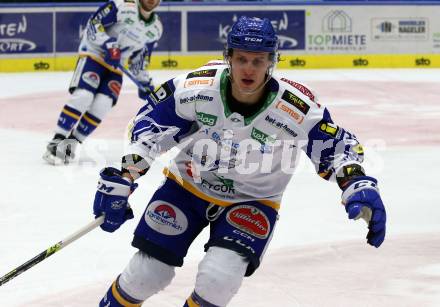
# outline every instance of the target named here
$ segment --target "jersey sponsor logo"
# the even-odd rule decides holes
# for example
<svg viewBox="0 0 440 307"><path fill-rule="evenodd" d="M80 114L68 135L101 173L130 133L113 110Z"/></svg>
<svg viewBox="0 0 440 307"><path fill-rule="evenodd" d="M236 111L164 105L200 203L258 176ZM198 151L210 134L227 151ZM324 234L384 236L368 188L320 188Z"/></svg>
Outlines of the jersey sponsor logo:
<svg viewBox="0 0 440 307"><path fill-rule="evenodd" d="M127 25L132 25L136 22L134 20L129 17L127 17L126 19L125 17L124 23L129 24Z"/></svg>
<svg viewBox="0 0 440 307"><path fill-rule="evenodd" d="M227 194L235 194L235 192L233 180L224 178L220 176L215 176L220 179L221 177L221 179L220 183L212 183L203 178L201 180L201 185L206 188L212 191L219 192Z"/></svg>
<svg viewBox="0 0 440 307"><path fill-rule="evenodd" d="M149 96L155 105L163 101L173 95L173 91L170 88L168 84L169 83L164 83L155 91L149 95Z"/></svg>
<svg viewBox="0 0 440 307"><path fill-rule="evenodd" d="M121 83L117 81L113 80L108 83L108 86L112 93L116 98L119 96L121 88Z"/></svg>
<svg viewBox="0 0 440 307"><path fill-rule="evenodd" d="M254 127L252 128L251 137L263 145L265 145L269 143L274 143L276 139L267 134L261 131Z"/></svg>
<svg viewBox="0 0 440 307"><path fill-rule="evenodd" d="M217 69L208 69L204 70L200 70L192 72L188 74L186 79L196 78L203 77L213 77L216 75Z"/></svg>
<svg viewBox="0 0 440 307"><path fill-rule="evenodd" d="M294 131L286 124L284 122L269 115L268 114L265 118L265 120L273 126L284 131L294 137L296 137L298 134Z"/></svg>
<svg viewBox="0 0 440 307"><path fill-rule="evenodd" d="M194 86L203 85L213 86L214 78L210 78L208 79L199 79L189 80L185 81L184 86L186 88Z"/></svg>
<svg viewBox="0 0 440 307"><path fill-rule="evenodd" d="M311 101L315 102L315 97L309 89L303 85L294 81L285 78L281 78L280 80L289 84L299 90L301 93L310 98ZM320 107L320 106L318 103L317 105Z"/></svg>
<svg viewBox="0 0 440 307"><path fill-rule="evenodd" d="M338 126L333 123L325 122L321 122L319 125L319 130L324 133L332 137L336 138L338 135L339 130L340 130Z"/></svg>
<svg viewBox="0 0 440 307"><path fill-rule="evenodd" d="M186 104L201 101L205 101L209 102L213 101L214 97L210 96L198 94L188 97L180 98L180 104Z"/></svg>
<svg viewBox="0 0 440 307"><path fill-rule="evenodd" d="M253 206L247 205L241 205L231 209L226 216L227 222L234 227L252 236L256 237L260 239L265 239L269 236L270 232L270 223L268 217L262 211L257 208Z"/></svg>
<svg viewBox="0 0 440 307"><path fill-rule="evenodd" d="M310 108L310 107L307 103L300 99L300 98L289 91L285 90L281 98L285 101L289 103L306 115L308 112Z"/></svg>
<svg viewBox="0 0 440 307"><path fill-rule="evenodd" d="M87 84L94 88L98 88L100 82L100 78L98 74L96 72L90 71L88 71L82 74L82 80Z"/></svg>
<svg viewBox="0 0 440 307"><path fill-rule="evenodd" d="M181 234L187 230L188 226L188 221L186 215L178 208L172 204L165 201L157 200L149 204L145 213L145 220L148 226L160 233L173 236Z"/></svg>
<svg viewBox="0 0 440 307"><path fill-rule="evenodd" d="M305 117L301 115L295 111L284 104L280 101L276 104L276 108L281 110L285 112L291 116L298 124L301 124L303 122L304 118Z"/></svg>
<svg viewBox="0 0 440 307"><path fill-rule="evenodd" d="M201 112L196 112L196 116L198 121L205 125L209 126L213 126L216 124L217 118L216 116L209 114Z"/></svg>

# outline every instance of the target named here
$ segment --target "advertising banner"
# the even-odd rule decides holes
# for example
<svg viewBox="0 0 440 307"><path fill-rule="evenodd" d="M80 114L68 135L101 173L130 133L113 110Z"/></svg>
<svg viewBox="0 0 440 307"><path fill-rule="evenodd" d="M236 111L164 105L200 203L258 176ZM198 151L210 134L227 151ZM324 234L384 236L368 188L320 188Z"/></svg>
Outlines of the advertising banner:
<svg viewBox="0 0 440 307"><path fill-rule="evenodd" d="M56 12L56 52L77 52L87 21L93 12L75 12ZM159 15L163 25L164 31L162 36L155 51L180 51L181 39L181 33L180 29L181 25L181 12L160 12Z"/></svg>
<svg viewBox="0 0 440 307"><path fill-rule="evenodd" d="M157 11L163 25L163 34L153 54L151 66L154 69L191 69L203 64L214 56L220 58L229 32L233 23L242 15L269 18L279 38L282 60L277 67L293 69L322 68L415 67L440 67L440 5L401 5L397 4L383 5L362 4L324 5L280 5L251 6L229 3L222 5L161 5ZM42 7L0 8L0 71L64 70L73 69L76 61L76 55L88 18L96 10L95 6L66 6L60 7L56 6Z"/></svg>
<svg viewBox="0 0 440 307"><path fill-rule="evenodd" d="M56 52L77 52L82 36L84 30L87 22L89 18L92 14L92 12L56 12Z"/></svg>
<svg viewBox="0 0 440 307"><path fill-rule="evenodd" d="M381 6L380 10L374 6L317 6L308 8L307 20L306 53L331 54L384 54L397 53L401 54L422 53L431 53L439 50L440 20L437 16L440 12L440 7L414 6Z"/></svg>
<svg viewBox="0 0 440 307"><path fill-rule="evenodd" d="M158 45L155 51L181 51L181 38L182 40L181 31L181 12L157 12L162 22L163 26L163 34L161 38L158 43Z"/></svg>
<svg viewBox="0 0 440 307"><path fill-rule="evenodd" d="M5 54L19 54L42 53L49 53L53 52L53 14L51 13L0 13L0 55Z"/></svg>
<svg viewBox="0 0 440 307"><path fill-rule="evenodd" d="M223 50L231 25L242 15L251 16L270 19L275 29L280 40L280 50L305 50L305 10L293 10L265 11L261 11L223 11L201 12L188 12L188 24L187 28L188 36L188 51L216 51Z"/></svg>

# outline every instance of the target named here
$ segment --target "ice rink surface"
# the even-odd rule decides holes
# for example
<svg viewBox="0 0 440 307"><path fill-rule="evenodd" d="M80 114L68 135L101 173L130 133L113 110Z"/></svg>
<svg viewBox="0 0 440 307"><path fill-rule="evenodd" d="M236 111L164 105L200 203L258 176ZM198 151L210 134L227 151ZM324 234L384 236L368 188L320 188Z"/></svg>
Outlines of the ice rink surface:
<svg viewBox="0 0 440 307"><path fill-rule="evenodd" d="M274 238L259 270L251 277L246 279L230 306L237 307L283 306L294 307L387 307L440 306L440 191L438 178L440 171L440 70L369 70L279 70L277 74L309 85L317 92L321 103L327 106L337 124L355 133L366 148L365 166L368 173L378 178L382 195L388 214L387 238L379 250L367 245L365 238L367 231L365 223L349 221L340 202L340 192L336 184L326 182L317 176L305 155L285 194ZM99 171L105 165L118 165L124 146L126 125L142 103L137 97L135 86L126 80L118 104L97 130L80 149L78 161L72 165L55 167L45 164L41 158L56 122L58 114L68 97L67 89L72 72L56 73L0 74L0 170L0 275L5 274L92 220L92 203ZM166 156L155 164L150 173L139 180L140 186L130 198L136 216L111 235L97 229L11 281L0 287L0 306L96 306L110 284L123 268L135 251L130 245L133 231L151 195L163 179L161 170L170 158ZM203 245L207 239L206 231L193 244L182 268L178 268L175 280L169 287L146 302L144 306L181 306L192 290L199 260L203 257ZM167 80L180 71L152 71L156 83Z"/></svg>

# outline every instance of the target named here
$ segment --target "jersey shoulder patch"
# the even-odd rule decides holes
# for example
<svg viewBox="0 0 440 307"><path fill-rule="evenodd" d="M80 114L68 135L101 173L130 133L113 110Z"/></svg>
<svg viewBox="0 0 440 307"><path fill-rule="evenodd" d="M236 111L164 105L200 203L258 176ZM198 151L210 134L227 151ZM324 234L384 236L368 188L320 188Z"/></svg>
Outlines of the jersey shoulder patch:
<svg viewBox="0 0 440 307"><path fill-rule="evenodd" d="M149 97L153 102L156 105L170 97L174 94L174 93L170 86L168 82L165 82L156 90L149 95Z"/></svg>
<svg viewBox="0 0 440 307"><path fill-rule="evenodd" d="M306 116L310 108L310 105L305 102L305 101L296 95L292 92L286 89L283 93L281 97L282 100L289 103L289 104L293 106Z"/></svg>
<svg viewBox="0 0 440 307"><path fill-rule="evenodd" d="M227 64L224 61L220 60L212 60L210 61L203 66L203 67L208 66L224 66Z"/></svg>
<svg viewBox="0 0 440 307"><path fill-rule="evenodd" d="M218 69L200 69L202 70L197 70L189 73L186 78L187 79L203 77L215 77L217 70Z"/></svg>
<svg viewBox="0 0 440 307"><path fill-rule="evenodd" d="M316 98L312 91L304 85L300 83L290 80L286 78L281 78L280 80L290 85L298 90L312 101L316 103Z"/></svg>

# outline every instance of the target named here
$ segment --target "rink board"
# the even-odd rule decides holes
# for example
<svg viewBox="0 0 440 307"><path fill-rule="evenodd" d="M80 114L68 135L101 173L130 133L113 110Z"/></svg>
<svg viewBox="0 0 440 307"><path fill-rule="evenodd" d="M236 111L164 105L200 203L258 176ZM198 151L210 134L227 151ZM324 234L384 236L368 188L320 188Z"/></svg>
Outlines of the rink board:
<svg viewBox="0 0 440 307"><path fill-rule="evenodd" d="M277 32L283 61L279 63L279 68L409 68L440 67L440 2L371 2L357 1L352 4L345 2L314 2L300 1L293 4L252 5L227 3L208 5L185 5L163 4L157 9L164 26L164 32L152 57L152 69L190 69L203 65L208 59L221 58L228 31L239 16L244 15L269 18ZM99 4L72 5L42 5L0 6L0 72L35 71L54 71L73 70L76 60L76 54L87 20Z"/></svg>

